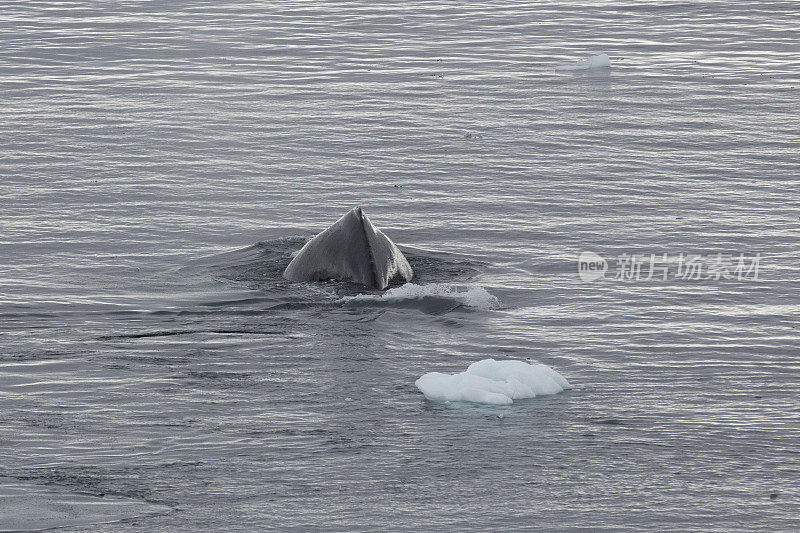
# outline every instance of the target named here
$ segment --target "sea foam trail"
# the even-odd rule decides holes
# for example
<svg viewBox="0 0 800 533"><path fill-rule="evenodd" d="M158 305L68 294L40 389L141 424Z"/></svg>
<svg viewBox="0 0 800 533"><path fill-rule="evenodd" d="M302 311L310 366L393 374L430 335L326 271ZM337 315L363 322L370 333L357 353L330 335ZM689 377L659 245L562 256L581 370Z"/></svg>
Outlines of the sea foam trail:
<svg viewBox="0 0 800 533"><path fill-rule="evenodd" d="M404 300L420 299L428 297L435 297L453 299L468 307L486 310L500 307L500 300L479 285L463 286L437 283L433 284L418 285L410 282L401 286L390 289L381 294L361 294L354 296L346 296L341 299L345 302L358 301L365 301L388 302Z"/></svg>
<svg viewBox="0 0 800 533"><path fill-rule="evenodd" d="M586 70L606 67L610 67L610 58L606 53L601 54L582 59L574 63L570 64L559 65L554 68L558 71L563 71Z"/></svg>
<svg viewBox="0 0 800 533"><path fill-rule="evenodd" d="M548 366L541 364L530 364L525 361L484 359L470 365L466 371L458 374L445 374L436 372L426 373L414 383L428 400L443 402L454 401L501 405L511 404L516 399L533 398L538 396L555 394L572 387L565 378Z"/></svg>

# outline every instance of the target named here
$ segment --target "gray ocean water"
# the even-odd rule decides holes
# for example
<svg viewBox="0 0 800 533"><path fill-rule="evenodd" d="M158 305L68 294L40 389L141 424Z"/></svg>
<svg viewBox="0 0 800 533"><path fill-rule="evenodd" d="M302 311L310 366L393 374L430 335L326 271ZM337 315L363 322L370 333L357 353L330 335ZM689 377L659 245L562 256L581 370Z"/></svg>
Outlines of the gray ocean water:
<svg viewBox="0 0 800 533"><path fill-rule="evenodd" d="M800 526L800 274L800 8L796 2L624 2L228 2L224 1L0 2L0 530L71 525L70 531L379 531L593 530L796 531ZM386 296L344 283L296 284L281 279L282 270L305 241L357 204L405 251L417 275L413 283ZM498 407L429 403L413 384L426 371L455 372L488 357L534 360L549 365L572 382L572 391ZM620 255L760 256L758 279L613 279ZM609 261L607 277L587 283L578 276L577 257L593 251ZM602 52L611 56L611 69L557 73L553 67Z"/></svg>

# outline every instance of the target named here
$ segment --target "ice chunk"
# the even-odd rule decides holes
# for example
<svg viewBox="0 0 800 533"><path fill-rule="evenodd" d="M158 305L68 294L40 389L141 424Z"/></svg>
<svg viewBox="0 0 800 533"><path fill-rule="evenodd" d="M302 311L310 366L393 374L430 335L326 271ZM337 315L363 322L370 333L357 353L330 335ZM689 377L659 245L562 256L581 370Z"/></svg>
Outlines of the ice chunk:
<svg viewBox="0 0 800 533"><path fill-rule="evenodd" d="M532 398L538 396L555 394L571 388L567 380L548 366L541 364L530 364L525 361L484 359L470 365L466 371L458 374L445 374L436 372L426 373L414 383L427 399L434 401L457 401L501 405L511 404L515 399Z"/></svg>
<svg viewBox="0 0 800 533"><path fill-rule="evenodd" d="M454 375L435 372L423 374L415 383L418 389L429 399L435 401L459 401L503 405L512 403L513 389L514 385L505 382L497 381L470 374L466 372Z"/></svg>
<svg viewBox="0 0 800 533"><path fill-rule="evenodd" d="M583 59L582 59L572 64L568 64L556 66L556 70L561 71L565 71L584 70L601 68L606 67L610 67L610 59L608 55L604 53Z"/></svg>

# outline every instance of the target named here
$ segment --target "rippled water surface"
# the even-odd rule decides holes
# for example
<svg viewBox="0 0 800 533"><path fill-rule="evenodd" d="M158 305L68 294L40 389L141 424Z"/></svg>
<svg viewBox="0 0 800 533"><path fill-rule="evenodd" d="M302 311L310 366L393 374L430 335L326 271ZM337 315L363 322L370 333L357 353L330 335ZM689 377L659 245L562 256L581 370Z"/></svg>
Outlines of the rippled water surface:
<svg viewBox="0 0 800 533"><path fill-rule="evenodd" d="M573 530L792 531L800 528L800 360L799 354L800 94L800 9L796 2L96 2L6 2L0 2L0 497L0 529L16 527L26 504L30 528L72 524L74 531L429 530ZM357 204L402 248L417 273L414 285L383 295L343 283L289 284L279 274L303 242ZM413 384L426 371L454 372L487 357L537 360L567 376L574 390L499 407L428 403ZM619 255L761 255L758 278L613 280ZM583 250L598 253L612 264L605 280L580 281L576 260ZM556 73L554 66L603 51L611 57L611 69ZM72 522L53 511L53 500L72 507ZM102 501L105 519L83 510Z"/></svg>

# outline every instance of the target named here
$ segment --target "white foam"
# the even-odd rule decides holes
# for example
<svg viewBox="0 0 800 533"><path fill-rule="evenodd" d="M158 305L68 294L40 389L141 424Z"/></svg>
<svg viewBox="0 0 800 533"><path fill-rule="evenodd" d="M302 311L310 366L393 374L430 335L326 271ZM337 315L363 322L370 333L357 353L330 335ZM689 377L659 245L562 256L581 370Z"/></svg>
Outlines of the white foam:
<svg viewBox="0 0 800 533"><path fill-rule="evenodd" d="M555 69L559 71L565 71L584 70L610 67L610 59L608 55L604 53L583 59L582 59L574 63L556 66Z"/></svg>
<svg viewBox="0 0 800 533"><path fill-rule="evenodd" d="M444 402L449 401L469 402L500 405L512 404L513 400L555 394L571 388L567 380L550 367L542 364L530 364L525 361L484 359L470 365L466 371L456 374L445 374L436 372L426 373L414 383L428 400Z"/></svg>
<svg viewBox="0 0 800 533"><path fill-rule="evenodd" d="M482 287L477 285L463 286L444 284L432 284L418 285L410 282L401 286L390 289L381 294L363 294L343 297L341 301L395 301L411 299L419 299L427 297L440 297L454 299L466 306L485 310L499 307L500 303L498 298Z"/></svg>

